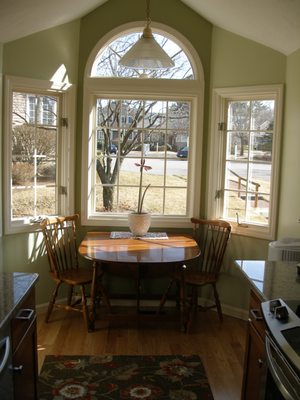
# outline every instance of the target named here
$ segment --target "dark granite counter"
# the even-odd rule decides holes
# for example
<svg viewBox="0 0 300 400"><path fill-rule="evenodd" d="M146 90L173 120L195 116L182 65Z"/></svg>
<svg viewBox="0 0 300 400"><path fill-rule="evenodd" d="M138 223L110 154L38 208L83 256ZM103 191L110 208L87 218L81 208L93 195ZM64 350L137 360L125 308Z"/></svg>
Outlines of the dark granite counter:
<svg viewBox="0 0 300 400"><path fill-rule="evenodd" d="M0 275L0 328L11 318L19 304L38 279L38 274L34 273L17 273L1 272Z"/></svg>
<svg viewBox="0 0 300 400"><path fill-rule="evenodd" d="M253 288L258 294L261 297L266 301L273 299L281 298L285 301L292 300L300 300L300 275L298 275L297 264L299 262L286 262L255 260L236 260L235 262L238 267L250 282Z"/></svg>

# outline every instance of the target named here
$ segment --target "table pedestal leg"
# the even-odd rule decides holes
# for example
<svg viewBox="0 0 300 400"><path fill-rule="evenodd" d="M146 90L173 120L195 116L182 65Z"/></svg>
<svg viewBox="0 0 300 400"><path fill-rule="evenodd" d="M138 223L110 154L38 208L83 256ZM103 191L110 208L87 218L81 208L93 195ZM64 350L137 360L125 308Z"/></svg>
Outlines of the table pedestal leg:
<svg viewBox="0 0 300 400"><path fill-rule="evenodd" d="M96 289L97 283L98 269L98 265L96 261L93 261L93 276L91 286L91 297L90 301L91 301L90 307L89 320L89 328L92 332L94 329L94 323L96 318L95 313L95 299L97 288Z"/></svg>
<svg viewBox="0 0 300 400"><path fill-rule="evenodd" d="M180 311L181 319L181 327L182 331L186 332L187 328L187 313L186 294L185 274L185 269L187 268L186 264L181 266L180 275L180 301L181 307Z"/></svg>

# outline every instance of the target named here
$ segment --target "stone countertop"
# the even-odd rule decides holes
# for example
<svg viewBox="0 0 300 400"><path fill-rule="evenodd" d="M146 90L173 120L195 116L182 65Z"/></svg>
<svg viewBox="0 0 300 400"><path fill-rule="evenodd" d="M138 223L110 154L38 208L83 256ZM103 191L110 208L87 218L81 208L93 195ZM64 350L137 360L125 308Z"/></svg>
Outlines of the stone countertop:
<svg viewBox="0 0 300 400"><path fill-rule="evenodd" d="M15 310L31 288L35 285L38 279L38 273L17 273L1 272L0 275L0 330L13 315Z"/></svg>
<svg viewBox="0 0 300 400"><path fill-rule="evenodd" d="M253 288L263 300L267 301L270 300L280 298L285 301L292 300L300 300L300 275L298 275L297 262L289 262L257 260L235 260L236 264L250 282Z"/></svg>

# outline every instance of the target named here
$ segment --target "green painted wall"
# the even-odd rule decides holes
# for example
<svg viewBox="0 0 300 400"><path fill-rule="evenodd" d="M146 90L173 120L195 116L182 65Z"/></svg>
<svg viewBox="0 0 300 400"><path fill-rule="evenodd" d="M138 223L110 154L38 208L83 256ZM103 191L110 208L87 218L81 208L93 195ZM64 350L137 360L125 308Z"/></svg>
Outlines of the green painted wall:
<svg viewBox="0 0 300 400"><path fill-rule="evenodd" d="M77 83L78 69L78 49L80 22L79 20L66 24L31 35L15 41L10 42L4 45L3 73L8 75L19 76L38 79L50 79L62 64L64 64L71 83Z"/></svg>
<svg viewBox="0 0 300 400"><path fill-rule="evenodd" d="M279 225L278 232L287 235L292 232L299 235L298 224L295 232L285 218L287 214L291 222L294 217L300 217L300 202L295 200L300 194L295 184L299 162L297 153L300 138L299 131L300 83L299 79L300 51L288 57L270 49L219 28L214 27L192 11L178 0L151 0L151 20L168 25L177 30L190 41L198 53L203 65L205 77L205 105L203 174L205 179L209 159L207 150L209 134L210 96L212 88L277 83L286 83L286 107L283 141L282 173L281 186L284 190L280 200ZM80 210L81 140L82 134L82 87L84 67L91 51L103 35L120 25L133 21L143 21L145 17L144 3L139 0L126 0L126 8L123 0L111 0L82 19L0 46L0 69L3 49L3 73L41 79L49 79L61 64L65 64L70 81L78 84L77 143L76 200L76 210ZM7 235L0 239L0 247L5 269L11 271L37 271L40 275L37 293L37 303L47 302L52 287L48 282L48 267L40 236L36 234ZM222 302L232 307L247 309L248 293L248 285L234 266L233 260L237 258L265 258L267 255L268 241L232 235L220 284ZM206 180L203 179L202 194L205 201ZM82 235L86 227L80 231ZM206 211L203 203L203 213Z"/></svg>
<svg viewBox="0 0 300 400"><path fill-rule="evenodd" d="M300 225L297 221L300 217L300 156L299 152L300 148L300 49L287 58L286 79L285 102L285 115L283 133L282 154L280 200L278 237L295 237L300 238Z"/></svg>
<svg viewBox="0 0 300 400"><path fill-rule="evenodd" d="M284 83L285 79L286 58L283 54L250 40L244 38L217 27L214 27L213 34L212 51L211 88L258 85L280 83Z"/></svg>
<svg viewBox="0 0 300 400"><path fill-rule="evenodd" d="M76 84L78 75L78 59L79 43L80 21L79 20L51 29L43 31L3 45L3 74L46 80L50 79L62 64L65 66L70 82ZM17 235L7 235L0 238L0 244L1 256L3 260L1 270L21 272L37 272L41 275L37 287L37 303L46 303L53 289L53 285L48 276L49 269L46 255L44 253L44 249L41 243L41 235L35 234L19 234Z"/></svg>

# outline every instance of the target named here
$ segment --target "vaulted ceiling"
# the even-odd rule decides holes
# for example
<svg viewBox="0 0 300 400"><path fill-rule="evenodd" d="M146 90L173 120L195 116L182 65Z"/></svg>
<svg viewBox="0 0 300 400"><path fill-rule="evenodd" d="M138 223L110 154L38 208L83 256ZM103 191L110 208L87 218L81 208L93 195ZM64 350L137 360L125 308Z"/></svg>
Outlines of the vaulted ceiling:
<svg viewBox="0 0 300 400"><path fill-rule="evenodd" d="M284 54L288 55L300 48L300 0L180 0L215 25L232 32L265 45ZM108 0L53 0L49 1L33 0L0 0L0 43L8 42L31 34L46 29L74 20L83 16Z"/></svg>

